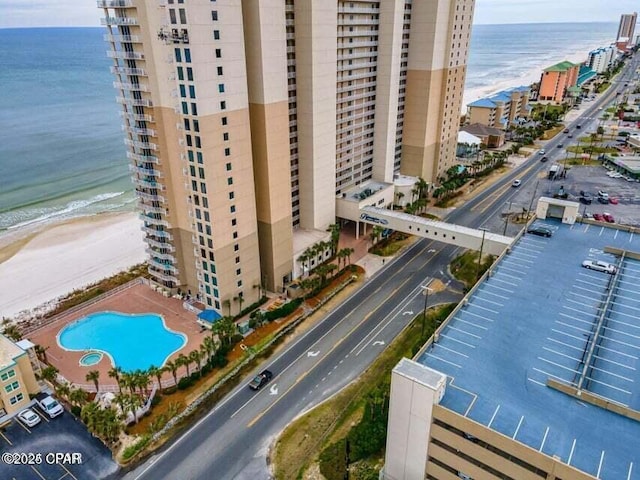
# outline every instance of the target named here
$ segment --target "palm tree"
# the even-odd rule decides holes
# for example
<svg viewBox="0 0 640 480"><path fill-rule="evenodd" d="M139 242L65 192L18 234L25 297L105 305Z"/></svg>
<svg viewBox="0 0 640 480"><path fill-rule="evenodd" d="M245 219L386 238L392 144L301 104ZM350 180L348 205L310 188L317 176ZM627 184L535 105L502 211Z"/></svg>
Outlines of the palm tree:
<svg viewBox="0 0 640 480"><path fill-rule="evenodd" d="M48 366L42 370L41 375L42 379L51 383L53 383L57 378L58 371L55 367L51 366Z"/></svg>
<svg viewBox="0 0 640 480"><path fill-rule="evenodd" d="M176 386L178 382L177 377L177 371L179 367L179 363L178 365L177 362L173 361L167 361L165 362L165 366L164 368L168 371L170 371L172 375L174 380L174 383Z"/></svg>
<svg viewBox="0 0 640 480"><path fill-rule="evenodd" d="M120 379L122 373L122 369L120 367L116 366L116 367L111 368L108 373L109 378L115 378L116 381L120 392L122 390Z"/></svg>
<svg viewBox="0 0 640 480"><path fill-rule="evenodd" d="M347 259L350 265L350 256L356 251L352 248L346 248L345 252Z"/></svg>
<svg viewBox="0 0 640 480"><path fill-rule="evenodd" d="M148 371L137 370L134 376L136 381L136 385L139 389L141 397L148 391L148 387L151 382L150 377Z"/></svg>
<svg viewBox="0 0 640 480"><path fill-rule="evenodd" d="M382 227L378 226L374 226L370 235L372 241L374 245L377 243L381 236L384 230Z"/></svg>
<svg viewBox="0 0 640 480"><path fill-rule="evenodd" d="M332 256L336 255L337 250L339 242L340 234L340 228L339 224L332 224L328 227L327 231L331 233L331 239L330 243L331 247L331 254Z"/></svg>
<svg viewBox="0 0 640 480"><path fill-rule="evenodd" d="M140 396L133 394L135 395L128 395L126 400L126 404L128 409L132 414L134 418L136 425L138 422L138 417L136 413L137 409L141 407L143 404L142 400Z"/></svg>
<svg viewBox="0 0 640 480"><path fill-rule="evenodd" d="M70 391L70 387L69 384L63 382L63 383L57 385L55 389L57 394L60 396L68 399Z"/></svg>
<svg viewBox="0 0 640 480"><path fill-rule="evenodd" d="M13 324L11 324L4 327L3 334L12 340L16 342L22 339L22 336L17 326Z"/></svg>
<svg viewBox="0 0 640 480"><path fill-rule="evenodd" d="M417 183L416 184L417 189L418 187L419 197L420 198L422 198L426 196L426 192L428 187L428 183L421 177L420 176Z"/></svg>
<svg viewBox="0 0 640 480"><path fill-rule="evenodd" d="M162 393L162 387L161 378L164 371L164 369L163 368L159 368L153 365L149 367L148 372L150 376L155 376L157 380L158 386L159 391Z"/></svg>
<svg viewBox="0 0 640 480"><path fill-rule="evenodd" d="M120 392L116 394L114 398L114 402L120 407L120 411L123 413L125 412L127 407L128 401L130 394Z"/></svg>
<svg viewBox="0 0 640 480"><path fill-rule="evenodd" d="M200 377L202 376L201 369L202 355L200 351L201 350L193 350L189 355L189 360L195 364L198 368L198 372Z"/></svg>
<svg viewBox="0 0 640 480"><path fill-rule="evenodd" d="M96 402L90 402L82 407L81 414L81 419L85 424L90 432L95 433L96 431L96 427L99 421L98 417L100 409Z"/></svg>
<svg viewBox="0 0 640 480"><path fill-rule="evenodd" d="M98 392L99 386L99 380L100 372L96 370L91 370L93 371L88 372L85 377L86 381L92 381L94 384L96 389L96 393Z"/></svg>
<svg viewBox="0 0 640 480"><path fill-rule="evenodd" d="M306 251L299 255L297 261L302 264L303 275L306 269L306 263L309 259L309 256L307 252Z"/></svg>
<svg viewBox="0 0 640 480"><path fill-rule="evenodd" d="M74 388L69 391L68 399L73 406L77 405L79 406L83 404L87 401L88 395L86 391L82 389L78 388Z"/></svg>
<svg viewBox="0 0 640 480"><path fill-rule="evenodd" d="M229 299L227 299L222 302L224 307L226 307L228 310L228 315L226 316L231 316L231 300Z"/></svg>
<svg viewBox="0 0 640 480"><path fill-rule="evenodd" d="M187 375L188 378L190 375L190 364L191 362L189 358L183 354L180 354L176 360L176 363L180 363L178 364L186 367Z"/></svg>
<svg viewBox="0 0 640 480"><path fill-rule="evenodd" d="M47 362L47 357L46 350L50 349L48 348L50 347L43 347L40 345L35 345L34 349L36 356L39 360L43 362Z"/></svg>
<svg viewBox="0 0 640 480"><path fill-rule="evenodd" d="M206 337L205 337L201 346L201 350L203 348L206 353L207 363L210 363L213 355L213 353L215 350L215 342L212 336L208 336Z"/></svg>

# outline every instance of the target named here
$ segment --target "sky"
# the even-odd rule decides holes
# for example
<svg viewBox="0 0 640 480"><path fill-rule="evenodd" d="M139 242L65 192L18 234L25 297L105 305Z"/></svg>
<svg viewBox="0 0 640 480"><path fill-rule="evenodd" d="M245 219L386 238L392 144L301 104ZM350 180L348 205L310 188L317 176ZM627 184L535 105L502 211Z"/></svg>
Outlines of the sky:
<svg viewBox="0 0 640 480"><path fill-rule="evenodd" d="M575 22L618 21L620 14L632 12L640 8L639 0L476 0L475 24L555 22ZM59 26L100 26L99 20L102 11L96 7L96 0L0 0L0 28L15 27Z"/></svg>

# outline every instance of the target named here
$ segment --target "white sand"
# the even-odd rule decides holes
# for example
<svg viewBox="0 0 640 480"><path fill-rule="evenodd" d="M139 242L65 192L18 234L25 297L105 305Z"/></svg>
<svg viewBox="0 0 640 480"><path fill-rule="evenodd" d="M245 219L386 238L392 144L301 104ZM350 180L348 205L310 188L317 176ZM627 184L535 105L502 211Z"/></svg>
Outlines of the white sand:
<svg viewBox="0 0 640 480"><path fill-rule="evenodd" d="M146 257L140 220L134 212L116 215L102 216L79 219L66 224L55 226L39 233L12 257L0 264L0 317L13 317L25 310L31 310L77 289L112 275L144 261Z"/></svg>

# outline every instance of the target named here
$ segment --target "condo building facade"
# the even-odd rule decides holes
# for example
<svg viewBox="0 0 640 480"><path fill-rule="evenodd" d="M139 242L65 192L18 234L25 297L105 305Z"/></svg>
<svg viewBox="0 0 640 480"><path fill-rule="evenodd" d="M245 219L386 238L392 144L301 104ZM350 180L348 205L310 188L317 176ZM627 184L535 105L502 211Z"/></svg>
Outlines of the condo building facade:
<svg viewBox="0 0 640 480"><path fill-rule="evenodd" d="M481 98L467 105L466 123L471 124L479 123L486 126L499 128L504 130L517 123L528 118L530 114L531 108L529 104L530 90L530 86L520 86L499 92L489 97Z"/></svg>
<svg viewBox="0 0 640 480"><path fill-rule="evenodd" d="M150 273L156 282L199 298L206 307L220 312L231 302L248 305L258 299L262 287L278 292L298 275L294 262L304 232L323 232L336 221L336 199L349 190L372 180L391 184L398 173L420 176L431 183L454 162L474 0L440 0L427 2L407 0L329 1L291 0L98 0L98 7L104 9L104 24L126 136L129 157L148 246Z"/></svg>
<svg viewBox="0 0 640 480"><path fill-rule="evenodd" d="M17 344L0 334L0 421L16 414L31 403L31 395L37 394L40 390L33 369L30 357L27 351L27 345L33 346L29 341L23 341Z"/></svg>
<svg viewBox="0 0 640 480"><path fill-rule="evenodd" d="M623 51L633 44L636 22L637 24L637 13L635 12L631 14L622 14L621 17L617 34L616 46Z"/></svg>

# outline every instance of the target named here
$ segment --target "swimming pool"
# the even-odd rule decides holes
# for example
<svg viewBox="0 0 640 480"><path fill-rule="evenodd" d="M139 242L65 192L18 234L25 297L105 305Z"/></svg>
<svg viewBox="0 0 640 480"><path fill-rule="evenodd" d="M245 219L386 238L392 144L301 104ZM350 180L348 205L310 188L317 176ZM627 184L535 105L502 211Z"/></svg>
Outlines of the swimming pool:
<svg viewBox="0 0 640 480"><path fill-rule="evenodd" d="M145 370L152 366L161 367L169 356L183 347L187 340L185 335L171 330L167 328L161 315L153 314L125 314L117 312L100 312L84 317L62 329L58 335L58 342L64 349L84 351L89 350L105 352L111 359L111 363L125 371Z"/></svg>
<svg viewBox="0 0 640 480"><path fill-rule="evenodd" d="M80 366L90 366L94 365L98 363L102 360L103 356L104 355L100 352L93 352L85 354L79 361Z"/></svg>

